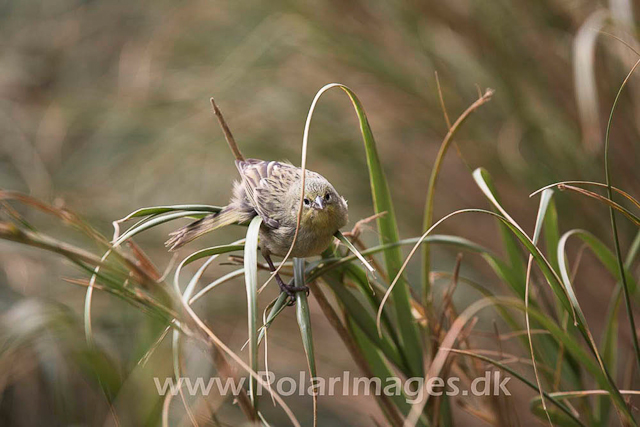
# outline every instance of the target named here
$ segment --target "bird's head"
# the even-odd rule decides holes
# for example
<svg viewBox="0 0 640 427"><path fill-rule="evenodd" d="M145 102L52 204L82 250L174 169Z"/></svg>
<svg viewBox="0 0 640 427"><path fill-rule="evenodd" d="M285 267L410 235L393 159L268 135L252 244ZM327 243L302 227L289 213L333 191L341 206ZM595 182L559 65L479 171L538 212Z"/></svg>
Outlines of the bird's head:
<svg viewBox="0 0 640 427"><path fill-rule="evenodd" d="M332 185L323 177L319 176L317 177L308 177L305 181L305 188L303 202L303 208L301 221L301 225L305 226L324 227L331 228L336 230L347 224L347 203L345 199L339 195ZM295 208L297 214L298 205L296 201Z"/></svg>

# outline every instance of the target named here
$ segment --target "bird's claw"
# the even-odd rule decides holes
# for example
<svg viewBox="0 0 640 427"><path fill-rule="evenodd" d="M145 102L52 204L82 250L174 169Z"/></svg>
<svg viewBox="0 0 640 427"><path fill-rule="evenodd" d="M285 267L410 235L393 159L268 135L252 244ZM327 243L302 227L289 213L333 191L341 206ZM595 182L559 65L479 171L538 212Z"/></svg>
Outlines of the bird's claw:
<svg viewBox="0 0 640 427"><path fill-rule="evenodd" d="M296 299L295 295L288 295L287 300L286 306L294 306L296 303Z"/></svg>
<svg viewBox="0 0 640 427"><path fill-rule="evenodd" d="M281 288L283 292L287 293L288 297L287 306L291 306L295 305L296 301L296 293L299 292L304 291L307 297L310 293L310 290L308 286L299 286L285 285Z"/></svg>

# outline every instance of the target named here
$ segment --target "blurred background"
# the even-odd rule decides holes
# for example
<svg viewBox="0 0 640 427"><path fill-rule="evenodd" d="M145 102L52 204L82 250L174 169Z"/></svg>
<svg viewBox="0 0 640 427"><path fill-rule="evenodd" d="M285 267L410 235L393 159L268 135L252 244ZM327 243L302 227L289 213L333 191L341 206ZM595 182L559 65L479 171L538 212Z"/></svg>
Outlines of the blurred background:
<svg viewBox="0 0 640 427"><path fill-rule="evenodd" d="M468 171L483 166L493 175L507 211L528 231L534 224L538 201L528 195L544 185L563 180L604 181L603 154L604 129L615 93L638 57L607 31L634 46L640 6L629 0L451 1L153 1L0 0L0 188L20 191L75 212L108 237L112 234L111 222L142 206L187 203L226 204L236 174L233 159L211 112L209 97L214 96L245 156L300 162L302 133L307 112L316 91L329 82L351 86L366 108L391 188L402 237L420 236L428 177L447 127L440 104L435 76L437 70L448 114L453 120L489 86L497 91L491 102L472 115L456 137L460 155L452 148L444 163L435 200L435 220L458 208L489 206ZM56 255L0 241L0 316L5 342L18 343L17 350L0 358L0 425L110 424L109 407L90 371L106 364L122 384L114 405L124 425L157 425L162 403L150 378L172 374L169 340L163 343L144 367L137 365L163 326L116 298L99 293L95 296L94 329L105 355L87 349L82 328L84 290L62 279L83 274ZM373 213L365 157L356 117L346 96L337 90L322 97L312 123L307 167L326 176L349 201L351 226ZM620 100L612 134L613 183L633 195L639 195L640 84L633 77ZM199 302L196 309L236 351L246 340L245 291L240 277ZM579 195L562 193L557 198L561 229L587 228L610 245L610 226L606 207ZM270 366L279 374L307 369L293 312L284 314L269 331ZM579 298L596 334L604 314L601 300L609 295L614 282L586 252L576 280ZM320 400L320 420L348 425L384 421L374 400L361 395ZM320 374L330 376L355 368L343 346L311 299ZM500 252L496 223L489 219L461 217L444 224L439 232L463 236ZM140 235L136 240L162 272L172 258L161 245L176 223ZM71 243L87 244L81 236L40 214L20 211L41 230ZM462 270L500 292L500 286L483 265L467 255ZM201 239L191 247L241 238L244 232L232 227ZM457 254L452 249L434 248L434 266L450 272ZM302 422L311 422L311 399L288 397ZM178 398L171 409L172 425L190 425ZM632 224L620 220L622 245L626 249L636 232ZM228 404L222 412L226 423L241 423L242 415ZM525 408L534 393L516 386L515 397ZM211 280L230 269L218 264L206 273ZM454 410L456 421L473 420L463 410ZM376 241L375 231L368 230L364 241ZM220 397L211 397L209 406L222 406ZM420 277L417 261L408 276ZM202 361L195 346L192 366ZM620 342L629 343L627 330Z"/></svg>

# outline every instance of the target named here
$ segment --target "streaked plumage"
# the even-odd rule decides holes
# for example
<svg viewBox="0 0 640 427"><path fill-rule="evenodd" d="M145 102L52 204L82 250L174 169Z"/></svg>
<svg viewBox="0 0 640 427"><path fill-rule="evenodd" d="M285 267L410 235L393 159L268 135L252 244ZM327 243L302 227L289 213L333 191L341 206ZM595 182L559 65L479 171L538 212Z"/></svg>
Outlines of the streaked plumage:
<svg viewBox="0 0 640 427"><path fill-rule="evenodd" d="M245 222L258 215L263 219L260 234L260 248L266 259L269 255L285 256L291 245L295 231L300 198L301 180L301 169L287 163L252 159L235 161L242 180L235 182L233 194L230 202L220 213L207 216L172 233L166 244L171 250L175 250L203 234L230 224ZM299 232L291 256L303 258L319 254L329 246L336 231L347 224L348 217L346 200L340 196L329 182L319 174L307 170L305 177L304 203Z"/></svg>

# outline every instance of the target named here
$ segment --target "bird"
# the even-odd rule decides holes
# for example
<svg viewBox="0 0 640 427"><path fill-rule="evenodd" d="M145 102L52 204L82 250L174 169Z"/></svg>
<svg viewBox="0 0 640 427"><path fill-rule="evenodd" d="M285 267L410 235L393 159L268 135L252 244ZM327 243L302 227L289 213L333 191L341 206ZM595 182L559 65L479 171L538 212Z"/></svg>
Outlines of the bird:
<svg viewBox="0 0 640 427"><path fill-rule="evenodd" d="M333 242L334 234L348 223L348 203L325 177L313 171L305 170L304 191L302 191L302 169L287 162L245 159L240 152L213 98L211 101L229 144L236 158L235 163L241 179L233 183L233 193L228 205L219 212L208 215L171 233L169 240L165 243L169 250L174 251L204 234L228 225L248 222L258 215L262 218L259 234L259 245L261 253L272 272L276 271L271 255L285 257L291 248L290 257L305 258L321 254ZM285 284L277 273L275 279L282 291L293 297L295 292L309 289ZM301 196L302 198L302 209L297 237L292 248L296 232Z"/></svg>

